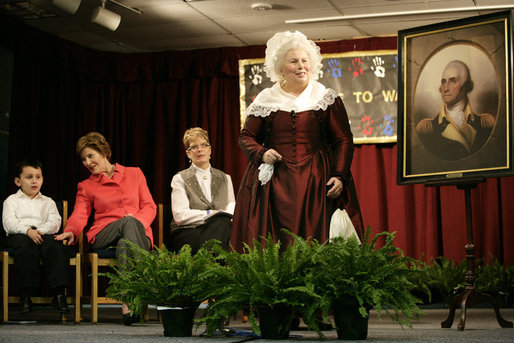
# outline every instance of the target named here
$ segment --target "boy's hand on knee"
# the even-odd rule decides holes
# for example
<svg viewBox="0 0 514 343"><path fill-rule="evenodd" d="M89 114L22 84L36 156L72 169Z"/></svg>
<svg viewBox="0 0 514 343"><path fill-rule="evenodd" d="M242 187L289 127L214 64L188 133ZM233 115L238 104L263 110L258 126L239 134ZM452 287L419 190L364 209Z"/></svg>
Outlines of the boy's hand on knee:
<svg viewBox="0 0 514 343"><path fill-rule="evenodd" d="M42 234L41 232L34 227L30 227L27 231L26 233L29 237L35 244L40 245L43 243Z"/></svg>

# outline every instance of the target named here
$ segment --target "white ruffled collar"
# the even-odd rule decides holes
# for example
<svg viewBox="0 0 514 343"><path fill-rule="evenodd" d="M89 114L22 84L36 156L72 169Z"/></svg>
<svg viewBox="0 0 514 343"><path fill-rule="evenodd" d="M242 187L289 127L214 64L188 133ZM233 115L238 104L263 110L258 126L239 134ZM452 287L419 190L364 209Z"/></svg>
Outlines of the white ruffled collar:
<svg viewBox="0 0 514 343"><path fill-rule="evenodd" d="M465 108L467 103L466 98L464 98L452 106L446 106L446 114L453 119L454 122L460 127L464 124L466 123L466 117Z"/></svg>
<svg viewBox="0 0 514 343"><path fill-rule="evenodd" d="M286 92L280 87L279 82L275 83L272 87L267 88L260 92L252 103L246 110L246 115L266 117L271 113L279 110L300 112L310 110L317 110L321 109L325 110L329 105L333 104L337 96L335 91L327 88L317 81L311 81L305 89L299 96L295 96Z"/></svg>

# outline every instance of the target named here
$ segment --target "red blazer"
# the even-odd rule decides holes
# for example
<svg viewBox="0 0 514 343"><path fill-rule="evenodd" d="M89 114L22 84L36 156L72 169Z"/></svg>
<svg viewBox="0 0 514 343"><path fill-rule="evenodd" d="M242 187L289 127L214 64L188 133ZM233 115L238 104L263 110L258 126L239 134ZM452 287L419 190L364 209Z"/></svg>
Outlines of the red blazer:
<svg viewBox="0 0 514 343"><path fill-rule="evenodd" d="M95 210L93 225L86 234L89 244L94 243L96 235L109 224L127 215L131 214L144 225L146 234L150 239L153 246L153 234L150 226L156 215L156 205L149 191L144 174L138 167L125 167L116 163L113 177L109 178L105 174L92 175L87 179L79 183L73 212L67 222L64 232L72 232L76 239L85 227L92 210Z"/></svg>

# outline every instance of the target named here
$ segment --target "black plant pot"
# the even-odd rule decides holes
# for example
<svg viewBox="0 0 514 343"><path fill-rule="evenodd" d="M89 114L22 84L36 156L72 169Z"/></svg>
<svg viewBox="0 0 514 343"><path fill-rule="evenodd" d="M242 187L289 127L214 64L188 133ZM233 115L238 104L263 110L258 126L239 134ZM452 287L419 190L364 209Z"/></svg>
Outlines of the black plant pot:
<svg viewBox="0 0 514 343"><path fill-rule="evenodd" d="M337 334L339 340L363 340L367 338L368 331L369 309L367 307L368 316L364 317L362 315L359 311L359 304L356 298L348 296L344 296L334 301L332 308Z"/></svg>
<svg viewBox="0 0 514 343"><path fill-rule="evenodd" d="M257 313L259 320L259 325L261 332L261 337L267 339L287 339L289 336L290 326L293 315L291 307L283 304L279 304L272 307L266 306L261 306L257 307Z"/></svg>
<svg viewBox="0 0 514 343"><path fill-rule="evenodd" d="M188 307L190 308L176 309L160 309L159 311L164 329L164 336L169 337L191 337L194 323L195 314L197 307Z"/></svg>

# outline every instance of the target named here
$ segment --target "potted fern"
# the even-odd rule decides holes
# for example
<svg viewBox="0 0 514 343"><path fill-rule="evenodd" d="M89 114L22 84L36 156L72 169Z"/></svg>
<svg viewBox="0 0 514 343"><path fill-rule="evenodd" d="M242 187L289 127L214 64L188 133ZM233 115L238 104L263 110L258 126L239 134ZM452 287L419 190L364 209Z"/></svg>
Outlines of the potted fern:
<svg viewBox="0 0 514 343"><path fill-rule="evenodd" d="M319 297L312 306L321 308L325 319L328 319L328 312L332 311L339 339L366 339L367 333L369 310L374 307L379 316L384 309L390 317L402 324L411 325L410 321L422 313L416 304L420 301L409 292L412 285L409 279L410 274L417 272L408 268L408 262L412 260L405 257L401 251L393 245L394 233L383 232L370 239L370 231L368 227L361 245L354 236L347 239L339 237L324 245L315 255L315 261L308 273L308 282L314 284L314 291ZM384 246L377 248L377 242L380 237L385 238Z"/></svg>
<svg viewBox="0 0 514 343"><path fill-rule="evenodd" d="M432 302L443 302L446 307L448 307L453 297L464 290L466 283L465 278L466 264L466 260L457 263L443 256L440 256L436 258L430 258L429 263L420 266L419 270L422 271L422 281L424 284L424 288L429 290L430 297ZM419 290L420 283L417 283L417 287Z"/></svg>
<svg viewBox="0 0 514 343"><path fill-rule="evenodd" d="M269 236L262 242L253 240L253 247L244 244L243 253L234 252L218 251L219 257L223 259L225 266L210 270L217 275L217 286L212 288L217 290L211 297L216 300L210 302L202 319L207 325L206 335L211 335L232 315L244 308L250 308L249 320L255 333L264 338L285 338L289 336L290 323L294 313L301 313L312 308L311 304L315 301L317 297L312 286L306 283L306 272L310 267L316 250L311 247L308 242L300 239L295 239L295 244L288 244L284 249L280 241L274 242L273 237ZM304 321L309 322L310 315L306 314Z"/></svg>
<svg viewBox="0 0 514 343"><path fill-rule="evenodd" d="M211 253L205 248L201 248L195 255L191 255L191 248L187 244L177 253L169 252L164 245L162 249L156 248L152 251L146 251L131 243L130 248L131 253L125 266L117 265L112 266L113 272L102 273L110 278L106 293L108 297L118 300L129 305L132 311L141 317L148 304L156 305L161 315L165 336L182 337L192 335L193 322L196 310L201 302L209 296L210 288L210 280L204 278L205 272L215 264Z"/></svg>
<svg viewBox="0 0 514 343"><path fill-rule="evenodd" d="M500 307L513 307L514 283L514 265L502 265L497 258L491 255L492 261L490 264L484 262L479 264L477 270L477 276L475 282L475 286L478 291L489 294L497 300Z"/></svg>

